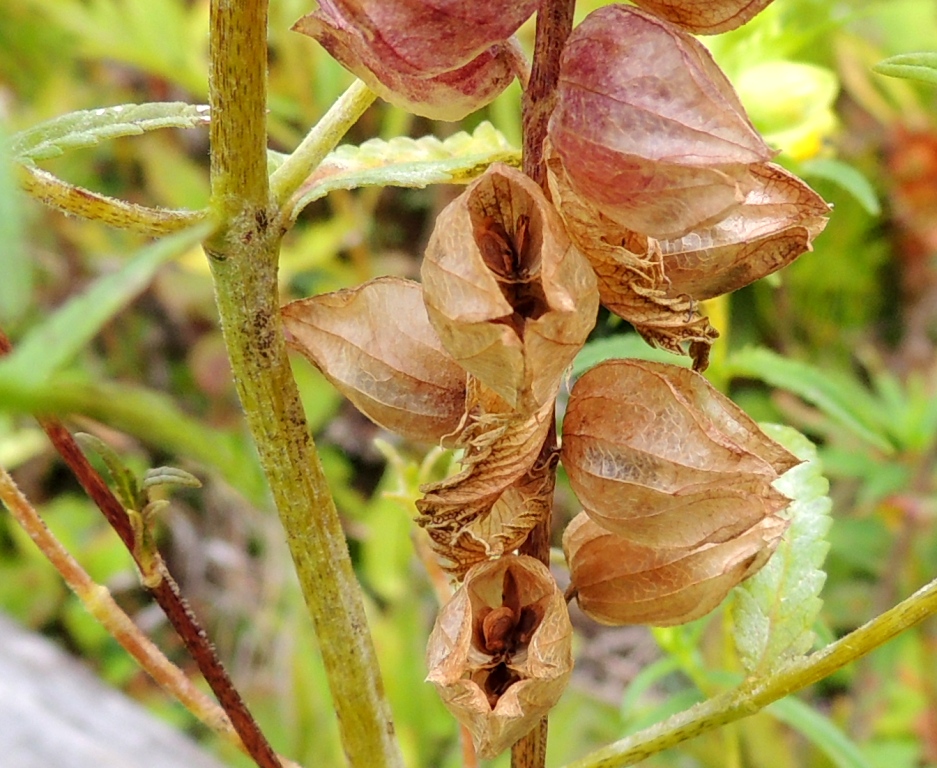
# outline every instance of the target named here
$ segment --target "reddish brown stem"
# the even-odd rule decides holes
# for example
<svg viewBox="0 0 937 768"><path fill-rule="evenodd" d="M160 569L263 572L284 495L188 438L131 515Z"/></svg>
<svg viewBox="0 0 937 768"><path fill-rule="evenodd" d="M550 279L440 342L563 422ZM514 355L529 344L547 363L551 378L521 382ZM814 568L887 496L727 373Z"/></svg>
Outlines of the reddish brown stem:
<svg viewBox="0 0 937 768"><path fill-rule="evenodd" d="M546 175L542 160L543 151L542 146L547 133L548 122L555 105L561 53L572 29L575 6L575 0L542 0L537 19L535 45L532 69L529 83L523 98L523 171L542 187L546 187Z"/></svg>
<svg viewBox="0 0 937 768"><path fill-rule="evenodd" d="M180 592L176 583L164 568L161 581L149 591L181 638L254 761L262 768L280 768L281 763L229 678L208 637ZM86 492L102 512L137 562L137 553L134 547L134 536L127 513L101 476L91 465L70 433L57 418L42 416L37 419L55 447ZM0 328L0 358L12 352L12 344Z"/></svg>

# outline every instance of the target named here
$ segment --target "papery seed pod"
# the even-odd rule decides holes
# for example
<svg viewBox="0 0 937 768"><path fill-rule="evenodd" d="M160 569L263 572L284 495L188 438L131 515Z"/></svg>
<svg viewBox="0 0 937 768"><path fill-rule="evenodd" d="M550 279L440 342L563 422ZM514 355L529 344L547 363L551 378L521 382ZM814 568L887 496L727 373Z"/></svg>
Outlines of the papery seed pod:
<svg viewBox="0 0 937 768"><path fill-rule="evenodd" d="M566 687L572 668L572 630L565 600L548 569L532 557L511 555L474 566L450 601L441 610L427 645L428 680L434 684L447 708L471 733L480 757L492 758L524 736L554 705Z"/></svg>
<svg viewBox="0 0 937 768"><path fill-rule="evenodd" d="M732 30L742 26L769 5L773 0L635 0L635 4L695 34L715 34Z"/></svg>
<svg viewBox="0 0 937 768"><path fill-rule="evenodd" d="M611 625L642 624L665 626L680 624L702 617L717 607L732 588L759 570L774 551L788 525L788 521L773 515L758 521L748 529L725 541L684 548L670 548L640 545L616 535L596 523L583 512L568 525L563 538L563 545L578 603L584 613L599 623Z"/></svg>
<svg viewBox="0 0 937 768"><path fill-rule="evenodd" d="M632 323L649 342L680 354L685 340L707 346L716 335L696 309L698 302L742 287L789 264L801 254L812 249L812 242L825 226L830 208L809 186L780 167L770 163L750 167L753 184L742 203L721 220L675 239L658 241L620 227L572 190L565 171L547 146L551 190L572 239L589 260L596 272L601 300L607 308Z"/></svg>
<svg viewBox="0 0 937 768"><path fill-rule="evenodd" d="M572 32L562 58L556 108L550 121L548 136L575 192L621 226L654 238L675 238L722 216L741 203L752 184L750 165L767 162L773 154L750 123L732 87L707 50L695 38L651 14L628 6L612 5L597 10Z"/></svg>
<svg viewBox="0 0 937 768"><path fill-rule="evenodd" d="M395 0L320 0L319 10L300 19L292 29L314 38L336 59L384 99L411 112L434 119L457 121L488 103L515 78L515 56L507 40L535 9L537 2L529 0L495 8L467 1Z"/></svg>
<svg viewBox="0 0 937 768"><path fill-rule="evenodd" d="M416 441L437 443L456 432L464 413L466 394L466 374L443 348L426 315L420 285L413 281L387 277L375 279L356 288L291 302L280 310L290 346L303 354L363 413L381 426Z"/></svg>
<svg viewBox="0 0 937 768"><path fill-rule="evenodd" d="M470 376L465 421L455 445L464 448L461 473L422 487L425 496L415 502L420 514L416 522L425 529L444 569L459 577L477 563L497 557L518 547L534 527L549 514L552 504L557 456L546 442L553 415L553 402L548 402L537 412L527 415L516 412L499 396Z"/></svg>
<svg viewBox="0 0 937 768"><path fill-rule="evenodd" d="M599 364L582 376L573 387L564 421L561 457L572 487L588 515L606 529L639 544L659 548L684 548L728 541L785 507L790 501L770 484L799 460L767 437L741 409L712 387L700 374L682 367L637 360L611 360Z"/></svg>
<svg viewBox="0 0 937 768"><path fill-rule="evenodd" d="M438 215L422 266L424 296L429 317L447 350L462 366L499 395L515 410L530 414L554 399L562 376L594 327L598 301L594 275L585 258L570 242L562 221L537 185L519 171L497 163Z"/></svg>

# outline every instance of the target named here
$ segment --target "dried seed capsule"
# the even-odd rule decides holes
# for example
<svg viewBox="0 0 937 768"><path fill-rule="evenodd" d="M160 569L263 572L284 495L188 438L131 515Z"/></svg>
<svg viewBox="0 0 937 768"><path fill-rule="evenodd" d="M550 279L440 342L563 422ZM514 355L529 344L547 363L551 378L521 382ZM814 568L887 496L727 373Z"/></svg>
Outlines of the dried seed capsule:
<svg viewBox="0 0 937 768"><path fill-rule="evenodd" d="M565 600L548 569L534 558L510 555L474 566L456 593L440 612L427 646L428 681L434 683L448 709L472 734L478 754L487 759L495 756L525 735L558 700L567 683L572 667L571 639L572 631Z"/></svg>
<svg viewBox="0 0 937 768"><path fill-rule="evenodd" d="M515 78L512 55L506 42L537 7L536 0L494 5L474 3L469 0L320 0L319 10L300 19L293 29L315 38L342 64L386 100L412 112L435 119L458 120L488 103Z"/></svg>
<svg viewBox="0 0 937 768"><path fill-rule="evenodd" d="M732 588L759 570L774 551L789 522L777 516L766 517L727 541L683 548L669 548L640 545L616 535L597 524L583 512L568 525L563 538L563 545L580 609L596 621L608 625L635 624L666 626L684 623L702 617L718 606Z"/></svg>
<svg viewBox="0 0 937 768"><path fill-rule="evenodd" d="M562 460L572 487L588 515L602 527L636 543L657 548L692 548L707 544L727 542L785 507L790 500L770 485L780 474L800 462L793 455L767 437L743 411L711 386L700 374L682 367L637 360L609 360L588 371L574 385L563 425Z"/></svg>
<svg viewBox="0 0 937 768"><path fill-rule="evenodd" d="M769 5L773 0L635 0L635 4L695 34L714 34L729 31L743 25Z"/></svg>

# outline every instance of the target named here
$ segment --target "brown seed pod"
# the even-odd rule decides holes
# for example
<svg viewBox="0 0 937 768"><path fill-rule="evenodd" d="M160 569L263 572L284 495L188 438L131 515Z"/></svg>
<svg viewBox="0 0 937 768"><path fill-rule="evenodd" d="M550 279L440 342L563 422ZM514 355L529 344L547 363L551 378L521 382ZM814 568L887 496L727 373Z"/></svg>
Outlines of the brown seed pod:
<svg viewBox="0 0 937 768"><path fill-rule="evenodd" d="M594 274L584 256L570 243L562 221L537 185L520 172L504 164L495 164L440 213L428 245L421 272L428 315L449 354L485 385L502 397L513 409L526 414L536 412L555 397L562 376L594 326L598 303Z"/></svg>
<svg viewBox="0 0 937 768"><path fill-rule="evenodd" d="M640 545L616 535L591 520L587 514L581 513L568 525L563 538L563 545L580 609L597 622L610 625L643 624L666 626L684 623L702 617L717 607L732 588L759 570L774 552L789 522L777 516L767 516L729 540L682 548L669 548Z"/></svg>
<svg viewBox="0 0 937 768"><path fill-rule="evenodd" d="M433 682L447 708L472 734L479 756L491 759L525 735L553 707L564 690L572 669L572 630L564 598L548 569L534 558L510 555L474 566L450 601L442 608L427 644L428 681Z"/></svg>
<svg viewBox="0 0 937 768"><path fill-rule="evenodd" d="M437 443L456 432L463 416L466 396L466 373L443 348L427 317L419 283L396 278L378 278L356 288L291 302L281 310L289 345L307 357L355 406L376 423L415 441Z"/></svg>
<svg viewBox="0 0 937 768"><path fill-rule="evenodd" d="M316 39L336 59L387 101L417 114L434 119L459 120L488 103L514 79L513 55L509 50L507 40L535 9L537 3L533 0L492 7L463 0L459 2L428 2L424 0L320 0L319 10L300 19L293 29Z"/></svg>
<svg viewBox="0 0 937 768"><path fill-rule="evenodd" d="M770 4L773 0L635 0L635 4L655 14L696 34L714 34L732 30L746 23Z"/></svg>
<svg viewBox="0 0 937 768"><path fill-rule="evenodd" d="M621 227L655 238L674 238L724 216L743 201L752 184L750 166L768 161L773 154L752 126L732 86L702 44L688 34L653 15L629 6L613 5L595 10L572 32L562 58L556 108L549 124L549 139L574 191Z"/></svg>
<svg viewBox="0 0 937 768"><path fill-rule="evenodd" d="M767 437L742 410L711 386L700 374L682 367L637 360L609 360L589 370L574 385L564 421L561 457L572 487L588 515L603 527L635 543L656 548L691 548L706 544L727 542L784 508L790 501L770 484L799 460Z"/></svg>

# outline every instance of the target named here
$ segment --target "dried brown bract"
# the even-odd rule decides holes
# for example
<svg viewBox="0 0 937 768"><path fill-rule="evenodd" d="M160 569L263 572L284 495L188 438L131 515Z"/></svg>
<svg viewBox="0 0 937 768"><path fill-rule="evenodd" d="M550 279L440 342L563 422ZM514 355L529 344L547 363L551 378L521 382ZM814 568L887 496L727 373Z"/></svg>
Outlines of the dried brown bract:
<svg viewBox="0 0 937 768"><path fill-rule="evenodd" d="M733 30L744 24L768 6L773 0L635 0L635 4L655 14L696 34L714 34Z"/></svg>
<svg viewBox="0 0 937 768"><path fill-rule="evenodd" d="M537 411L554 398L564 371L573 360L594 325L598 304L594 273L581 253L570 242L561 219L535 183L513 168L496 163L439 215L423 261L422 276L427 312L447 351L467 370L504 399L514 410L528 414Z"/></svg>
<svg viewBox="0 0 937 768"><path fill-rule="evenodd" d="M461 472L445 480L422 487L425 496L417 501L418 524L427 530L431 544L446 570L460 577L473 565L508 553L520 545L534 526L549 515L552 505L557 455L546 443L553 414L553 401L548 402L537 412L527 415L516 412L497 394L470 377L466 418L456 445L464 448Z"/></svg>
<svg viewBox="0 0 937 768"><path fill-rule="evenodd" d="M742 410L711 386L700 374L682 367L636 360L611 360L598 365L582 376L573 387L563 425L562 460L572 487L588 515L602 527L636 543L657 548L694 548L706 544L728 542L784 508L790 501L771 485L778 476L799 462L793 455L767 437Z"/></svg>
<svg viewBox="0 0 937 768"><path fill-rule="evenodd" d="M572 631L565 600L548 569L532 557L510 555L476 566L468 572L462 585L439 614L427 647L428 680L435 684L447 708L471 731L478 753L485 758L493 757L525 735L556 702L566 686L572 667L571 641Z"/></svg>
<svg viewBox="0 0 937 768"><path fill-rule="evenodd" d="M535 9L537 3L532 0L493 7L464 0L453 2L418 0L320 0L319 10L300 19L293 29L317 39L330 54L384 99L414 113L440 120L458 120L488 103L515 78L513 55L509 50L507 40Z"/></svg>
<svg viewBox="0 0 937 768"><path fill-rule="evenodd" d="M786 520L773 515L764 518L728 540L679 548L640 545L612 533L581 513L570 523L564 534L563 543L579 607L591 618L603 624L646 624L661 626L680 624L702 617L717 607L732 588L758 571L766 562L777 546L788 524Z"/></svg>
<svg viewBox="0 0 937 768"><path fill-rule="evenodd" d="M557 106L550 120L549 139L574 191L619 226L655 238L674 238L721 218L743 202L753 184L750 167L768 161L773 154L750 123L735 92L704 46L690 35L651 14L629 6L612 5L594 11L572 32L562 57Z"/></svg>
<svg viewBox="0 0 937 768"><path fill-rule="evenodd" d="M437 443L456 432L464 413L466 396L466 373L443 348L427 317L419 284L398 278L379 278L356 288L294 301L281 310L290 345L312 361L336 387L373 421L412 440Z"/></svg>

